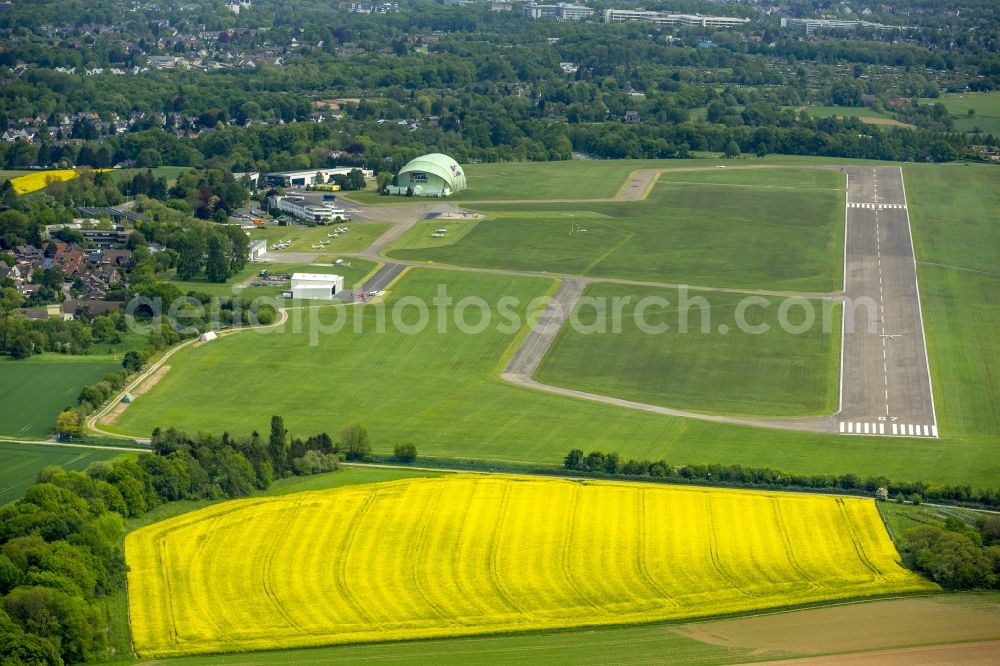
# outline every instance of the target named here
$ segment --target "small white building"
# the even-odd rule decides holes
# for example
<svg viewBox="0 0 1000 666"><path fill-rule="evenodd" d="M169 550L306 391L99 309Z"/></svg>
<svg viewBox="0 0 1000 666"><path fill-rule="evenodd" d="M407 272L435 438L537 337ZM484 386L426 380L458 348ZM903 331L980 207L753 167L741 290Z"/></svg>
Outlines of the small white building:
<svg viewBox="0 0 1000 666"><path fill-rule="evenodd" d="M248 247L248 257L249 261L262 261L266 255L267 249L266 240L250 240Z"/></svg>
<svg viewBox="0 0 1000 666"><path fill-rule="evenodd" d="M336 294L344 289L344 276L329 274L294 273L291 279L291 290L293 298L298 299L332 300Z"/></svg>
<svg viewBox="0 0 1000 666"><path fill-rule="evenodd" d="M199 336L199 342L208 342L217 339L217 335L215 331L210 330L203 333Z"/></svg>

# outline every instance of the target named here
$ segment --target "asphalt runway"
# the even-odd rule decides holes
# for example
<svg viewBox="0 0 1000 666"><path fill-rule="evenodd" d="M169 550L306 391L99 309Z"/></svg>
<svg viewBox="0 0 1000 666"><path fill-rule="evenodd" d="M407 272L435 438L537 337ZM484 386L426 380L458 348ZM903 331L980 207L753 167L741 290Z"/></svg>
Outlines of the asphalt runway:
<svg viewBox="0 0 1000 666"><path fill-rule="evenodd" d="M531 379L584 291L587 284L585 280L569 279L563 281L558 289L538 318L523 342L509 362L502 375L506 380L521 383Z"/></svg>
<svg viewBox="0 0 1000 666"><path fill-rule="evenodd" d="M845 296L841 383L841 408L836 417L837 431L844 434L914 436L938 436L928 365L911 235L902 172L898 167L857 167L844 169L848 178L845 241Z"/></svg>
<svg viewBox="0 0 1000 666"><path fill-rule="evenodd" d="M585 285L579 280L565 278L541 324L528 335L502 375L508 381L555 393L647 411L708 420L790 430L876 436L938 437L924 335L911 233L901 169L897 167L845 167L847 179L844 261L844 310L841 351L840 408L836 414L822 417L770 418L731 417L699 414L542 384L532 377Z"/></svg>

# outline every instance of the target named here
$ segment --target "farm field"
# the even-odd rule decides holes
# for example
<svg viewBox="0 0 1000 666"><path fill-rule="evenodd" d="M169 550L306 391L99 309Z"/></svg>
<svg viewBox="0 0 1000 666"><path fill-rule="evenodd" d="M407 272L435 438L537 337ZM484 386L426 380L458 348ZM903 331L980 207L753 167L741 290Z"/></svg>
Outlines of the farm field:
<svg viewBox="0 0 1000 666"><path fill-rule="evenodd" d="M938 98L924 98L919 100L921 104L931 104L940 103L944 105L955 122L955 128L960 131L969 132L977 131L984 133L1000 134L1000 94L994 92L990 93L967 93L945 94ZM976 112L972 117L968 115L969 108Z"/></svg>
<svg viewBox="0 0 1000 666"><path fill-rule="evenodd" d="M867 124L913 127L913 125L895 119L891 112L880 112L870 107L826 106L807 106L805 107L786 107L798 111L804 111L815 118L841 118L854 117Z"/></svg>
<svg viewBox="0 0 1000 666"><path fill-rule="evenodd" d="M160 167L154 167L150 169L156 178L164 177L171 186L175 183L178 176L185 171L191 169L191 167L162 166ZM138 173L145 173L147 169L141 168L126 168L124 169L115 169L110 172L117 183L125 179L130 180Z"/></svg>
<svg viewBox="0 0 1000 666"><path fill-rule="evenodd" d="M388 454L397 442L416 442L422 455L481 460L558 464L571 447L619 452L625 458L667 459L674 464L707 463L758 465L795 472L875 474L895 479L920 479L991 487L1000 474L1000 457L991 455L992 447L969 446L961 439L878 439L788 432L667 417L553 395L505 383L498 375L526 332L502 333L494 326L477 335L439 334L432 328L413 336L389 325L384 333L375 333L376 306L340 308L345 318L338 334L331 334L338 314L335 306L310 310L299 330L238 333L199 347L184 348L170 359L171 369L149 392L139 397L108 429L128 435L148 437L153 428L171 426L192 431L247 433L267 428L267 415L280 413L294 434L335 433L355 421L369 429L375 453ZM523 304L553 288L551 281L419 268L407 271L384 303L389 312L403 296L416 296L429 304L442 283L454 300L473 294L495 304L501 296L514 296ZM219 377L260 384L253 396L216 389ZM327 329L308 323L313 313ZM504 321L494 309L490 314L495 324ZM356 317L363 333L354 333ZM477 322L475 310L466 316Z"/></svg>
<svg viewBox="0 0 1000 666"><path fill-rule="evenodd" d="M847 598L933 591L937 586L903 569L872 501L818 496L496 476L462 475L347 487L337 490L226 502L140 529L126 536L130 614L136 651L144 657L491 633L691 618ZM327 520L334 507L342 520Z"/></svg>
<svg viewBox="0 0 1000 666"><path fill-rule="evenodd" d="M789 611L711 621L594 628L583 631L565 631L433 640L164 659L156 662L168 666L265 666L288 663L354 664L364 662L391 664L465 665L471 662L506 664L530 659L534 664L586 665L663 663L666 654L673 665L704 666L907 647L914 644L933 645L995 640L1000 634L995 618L1000 608L1000 592L959 594L896 600L875 600L857 604ZM920 636L914 637L913 625L921 626Z"/></svg>
<svg viewBox="0 0 1000 666"><path fill-rule="evenodd" d="M0 183L21 176L32 173L30 170L10 169L0 169Z"/></svg>
<svg viewBox="0 0 1000 666"><path fill-rule="evenodd" d="M825 174L819 180L810 170L782 169L783 175L747 176L735 170L717 173L688 172L677 178L701 177L712 182L674 186L660 181L645 201L484 205L476 207L492 218L480 222L457 243L441 247L389 250L389 257L491 268L529 270L719 287L817 292L837 291L842 282L843 191L815 188L817 180L836 186L837 173ZM780 178L789 189L744 186L762 178L770 182ZM799 182L812 189L796 189Z"/></svg>
<svg viewBox="0 0 1000 666"><path fill-rule="evenodd" d="M32 171L22 175L10 179L15 193L19 195L34 192L45 188L47 184L50 180L62 180L60 181L72 180L78 176L78 172L73 169L56 169L58 170L38 171Z"/></svg>
<svg viewBox="0 0 1000 666"><path fill-rule="evenodd" d="M0 357L0 435L29 438L48 438L52 433L57 415L65 408L76 404L78 394L82 388L98 381L106 374L121 369L120 360L116 360L111 356L72 356L48 353L21 360Z"/></svg>
<svg viewBox="0 0 1000 666"><path fill-rule="evenodd" d="M535 376L545 383L697 412L783 417L830 414L838 410L840 339L839 306L821 301L804 301L814 314L817 323L801 334L786 332L779 324L780 299L763 299L744 313L748 331L767 326L767 331L756 335L737 327L734 314L745 296L712 292L692 292L683 297L674 290L603 284L590 285L574 315L580 326L565 326ZM640 322L652 327L667 325L669 329L655 334L637 325L636 310L654 299L668 299L670 306L655 305L640 311ZM609 322L615 299L631 299L621 310L620 333ZM788 322L797 326L806 320L801 307L791 308ZM690 299L691 307L678 307L680 298ZM607 314L598 316L597 303L603 304ZM689 317L684 331L681 322L682 312Z"/></svg>
<svg viewBox="0 0 1000 666"><path fill-rule="evenodd" d="M267 241L268 260L279 261L283 252L335 254L357 252L363 249L390 227L388 223L350 221L323 226L310 227L303 225L283 227L272 225L251 230L251 240L263 239ZM349 232L336 239L329 236L335 228L347 227ZM274 250L274 245L282 241L291 241L292 245L284 250ZM331 241L325 248L313 248L322 241Z"/></svg>
<svg viewBox="0 0 1000 666"><path fill-rule="evenodd" d="M58 465L66 470L81 470L86 468L90 463L119 455L118 451L70 446L54 446L0 441L0 460L4 461L0 474L0 505L15 500L23 496L26 489L36 482L39 471L45 467L52 465Z"/></svg>

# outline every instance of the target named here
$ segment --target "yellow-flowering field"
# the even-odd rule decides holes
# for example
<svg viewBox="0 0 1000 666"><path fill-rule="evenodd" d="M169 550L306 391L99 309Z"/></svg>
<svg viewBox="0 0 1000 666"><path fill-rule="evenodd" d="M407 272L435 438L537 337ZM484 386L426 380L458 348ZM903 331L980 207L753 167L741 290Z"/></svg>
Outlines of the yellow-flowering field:
<svg viewBox="0 0 1000 666"><path fill-rule="evenodd" d="M61 169L57 170L39 171L12 178L11 183L15 193L19 195L36 191L45 188L51 180L69 181L75 178L79 175L77 171L73 169Z"/></svg>
<svg viewBox="0 0 1000 666"><path fill-rule="evenodd" d="M873 501L810 495L501 476L455 475L441 478L407 480L222 503L139 529L126 537L130 617L135 649L143 657L294 647L680 619L845 598L934 590L937 586L902 568Z"/></svg>

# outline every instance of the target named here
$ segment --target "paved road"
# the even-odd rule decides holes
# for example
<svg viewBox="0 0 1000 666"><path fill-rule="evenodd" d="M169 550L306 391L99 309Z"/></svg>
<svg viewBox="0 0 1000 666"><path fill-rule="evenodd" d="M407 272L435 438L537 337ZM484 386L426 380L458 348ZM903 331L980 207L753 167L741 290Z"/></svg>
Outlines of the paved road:
<svg viewBox="0 0 1000 666"><path fill-rule="evenodd" d="M842 351L841 408L837 416L837 431L846 434L937 436L937 427L929 374L911 235L902 172L898 167L858 167L846 169L848 184L846 219L845 286L846 297Z"/></svg>
<svg viewBox="0 0 1000 666"><path fill-rule="evenodd" d="M845 229L844 273L845 309L842 348L840 411L829 417L781 418L751 418L705 415L544 384L532 378L554 338L569 312L582 293L587 281L566 279L556 295L557 309L547 315L548 326L530 333L501 376L508 381L552 393L661 414L744 425L800 431L887 436L938 436L923 330L912 243L901 170L897 167L845 168L848 184Z"/></svg>
<svg viewBox="0 0 1000 666"><path fill-rule="evenodd" d="M532 377L577 302L585 290L587 282L579 279L568 279L562 282L556 293L551 299L510 361L502 374L502 378L518 383L523 383Z"/></svg>
<svg viewBox="0 0 1000 666"><path fill-rule="evenodd" d="M552 393L661 414L760 427L803 431L896 436L937 436L937 431L916 279L915 265L901 169L897 167L852 167L844 169L848 180L844 257L846 301L842 350L841 409L835 416L807 418L767 419L706 415L542 384L532 377L587 284L600 281L630 284L655 284L638 281L582 278L575 276L439 265L434 267L452 270L515 275L543 275L563 281L552 302L514 356L501 376L508 381ZM385 262L382 252L417 222L431 213L455 210L450 204L418 203L406 206L379 207L379 217L394 224L359 255ZM633 200L644 198L660 173L666 169L636 171L616 199ZM386 262L363 286L364 291L382 290L414 262ZM88 418L90 429L102 432L96 425L105 409ZM288 316L283 308L276 326L280 326ZM807 294L811 297L830 298L834 295ZM749 292L792 296L781 292ZM160 359L158 365L183 344ZM676 169L696 171L709 167ZM351 301L353 295L347 292L344 300ZM717 289L721 291L745 292L741 290Z"/></svg>

